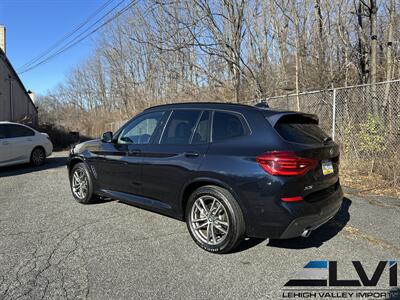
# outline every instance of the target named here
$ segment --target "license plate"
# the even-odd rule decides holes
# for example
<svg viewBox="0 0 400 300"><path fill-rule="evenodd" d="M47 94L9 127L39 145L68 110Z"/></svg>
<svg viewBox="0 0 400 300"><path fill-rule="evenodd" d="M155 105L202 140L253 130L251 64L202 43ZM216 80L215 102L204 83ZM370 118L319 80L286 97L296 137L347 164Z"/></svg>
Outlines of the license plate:
<svg viewBox="0 0 400 300"><path fill-rule="evenodd" d="M328 175L334 173L334 171L332 163L330 160L324 160L326 161L322 161L322 171L323 175Z"/></svg>

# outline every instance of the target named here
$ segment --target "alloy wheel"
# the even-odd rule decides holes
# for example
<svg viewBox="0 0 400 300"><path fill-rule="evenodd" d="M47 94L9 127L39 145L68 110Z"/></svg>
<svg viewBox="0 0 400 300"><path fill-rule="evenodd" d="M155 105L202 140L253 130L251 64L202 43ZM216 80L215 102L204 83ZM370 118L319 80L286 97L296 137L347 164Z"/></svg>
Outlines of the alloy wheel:
<svg viewBox="0 0 400 300"><path fill-rule="evenodd" d="M72 189L75 196L80 199L84 199L86 196L88 192L88 180L84 169L79 168L74 171L74 172L72 176Z"/></svg>
<svg viewBox="0 0 400 300"><path fill-rule="evenodd" d="M204 243L214 246L220 244L227 238L229 231L229 218L226 210L222 203L216 197L209 195L203 195L196 199L192 207L190 215L190 227L195 237Z"/></svg>
<svg viewBox="0 0 400 300"><path fill-rule="evenodd" d="M44 151L40 148L38 148L34 150L32 154L32 158L31 158L34 165L38 165L42 164L45 158L45 156Z"/></svg>

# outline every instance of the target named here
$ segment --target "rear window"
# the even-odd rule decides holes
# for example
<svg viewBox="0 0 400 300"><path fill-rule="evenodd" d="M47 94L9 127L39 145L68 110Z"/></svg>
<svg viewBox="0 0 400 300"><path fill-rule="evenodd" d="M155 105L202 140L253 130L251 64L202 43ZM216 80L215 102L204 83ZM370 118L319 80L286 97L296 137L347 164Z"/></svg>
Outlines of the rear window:
<svg viewBox="0 0 400 300"><path fill-rule="evenodd" d="M227 112L223 112L215 111L213 119L213 129L212 131L213 141L218 141L233 138L244 136L246 133L240 118L237 114Z"/></svg>
<svg viewBox="0 0 400 300"><path fill-rule="evenodd" d="M315 120L306 117L293 115L288 115L290 116L285 116L280 119L275 126L275 128L282 138L288 141L297 143L310 144L322 143L325 140L329 138L329 137L318 125Z"/></svg>

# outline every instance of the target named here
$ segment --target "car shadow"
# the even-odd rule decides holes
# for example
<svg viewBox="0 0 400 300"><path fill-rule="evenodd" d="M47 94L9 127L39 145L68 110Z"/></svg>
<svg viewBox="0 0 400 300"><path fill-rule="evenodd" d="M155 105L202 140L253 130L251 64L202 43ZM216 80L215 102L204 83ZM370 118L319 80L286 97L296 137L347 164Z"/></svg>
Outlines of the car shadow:
<svg viewBox="0 0 400 300"><path fill-rule="evenodd" d="M256 246L261 243L265 241L267 239L259 238L245 238L240 244L239 246L232 250L229 254L232 253L236 253L244 251Z"/></svg>
<svg viewBox="0 0 400 300"><path fill-rule="evenodd" d="M35 167L29 164L24 164L4 167L0 167L0 177L7 177L25 174L40 171L66 166L67 161L67 157L65 156L55 156L53 157L48 157L43 165L38 167Z"/></svg>
<svg viewBox="0 0 400 300"><path fill-rule="evenodd" d="M342 205L337 214L328 222L311 233L311 235L307 238L300 237L289 239L285 239L277 240L271 239L267 245L267 246L272 247L290 249L299 249L316 248L320 247L323 243L331 239L335 236L345 227L348 222L350 218L349 208L350 208L352 201L345 197L343 200Z"/></svg>

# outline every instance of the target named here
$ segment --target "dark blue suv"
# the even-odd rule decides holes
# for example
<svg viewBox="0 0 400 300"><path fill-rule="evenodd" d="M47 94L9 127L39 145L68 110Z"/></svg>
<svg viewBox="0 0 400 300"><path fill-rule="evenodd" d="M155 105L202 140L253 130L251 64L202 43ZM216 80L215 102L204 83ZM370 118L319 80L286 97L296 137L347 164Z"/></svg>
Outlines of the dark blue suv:
<svg viewBox="0 0 400 300"><path fill-rule="evenodd" d="M101 139L90 141L77 145L71 150L68 167L72 193L75 199L82 203L92 203L99 197L117 199L185 221L192 237L199 246L210 252L225 253L236 247L245 236L267 238L289 238L309 235L311 231L326 222L335 215L340 208L343 196L338 177L339 147L318 126L318 119L315 115L286 111L279 111L243 105L222 103L183 103L157 106L147 109L128 122L113 134L107 131Z"/></svg>

